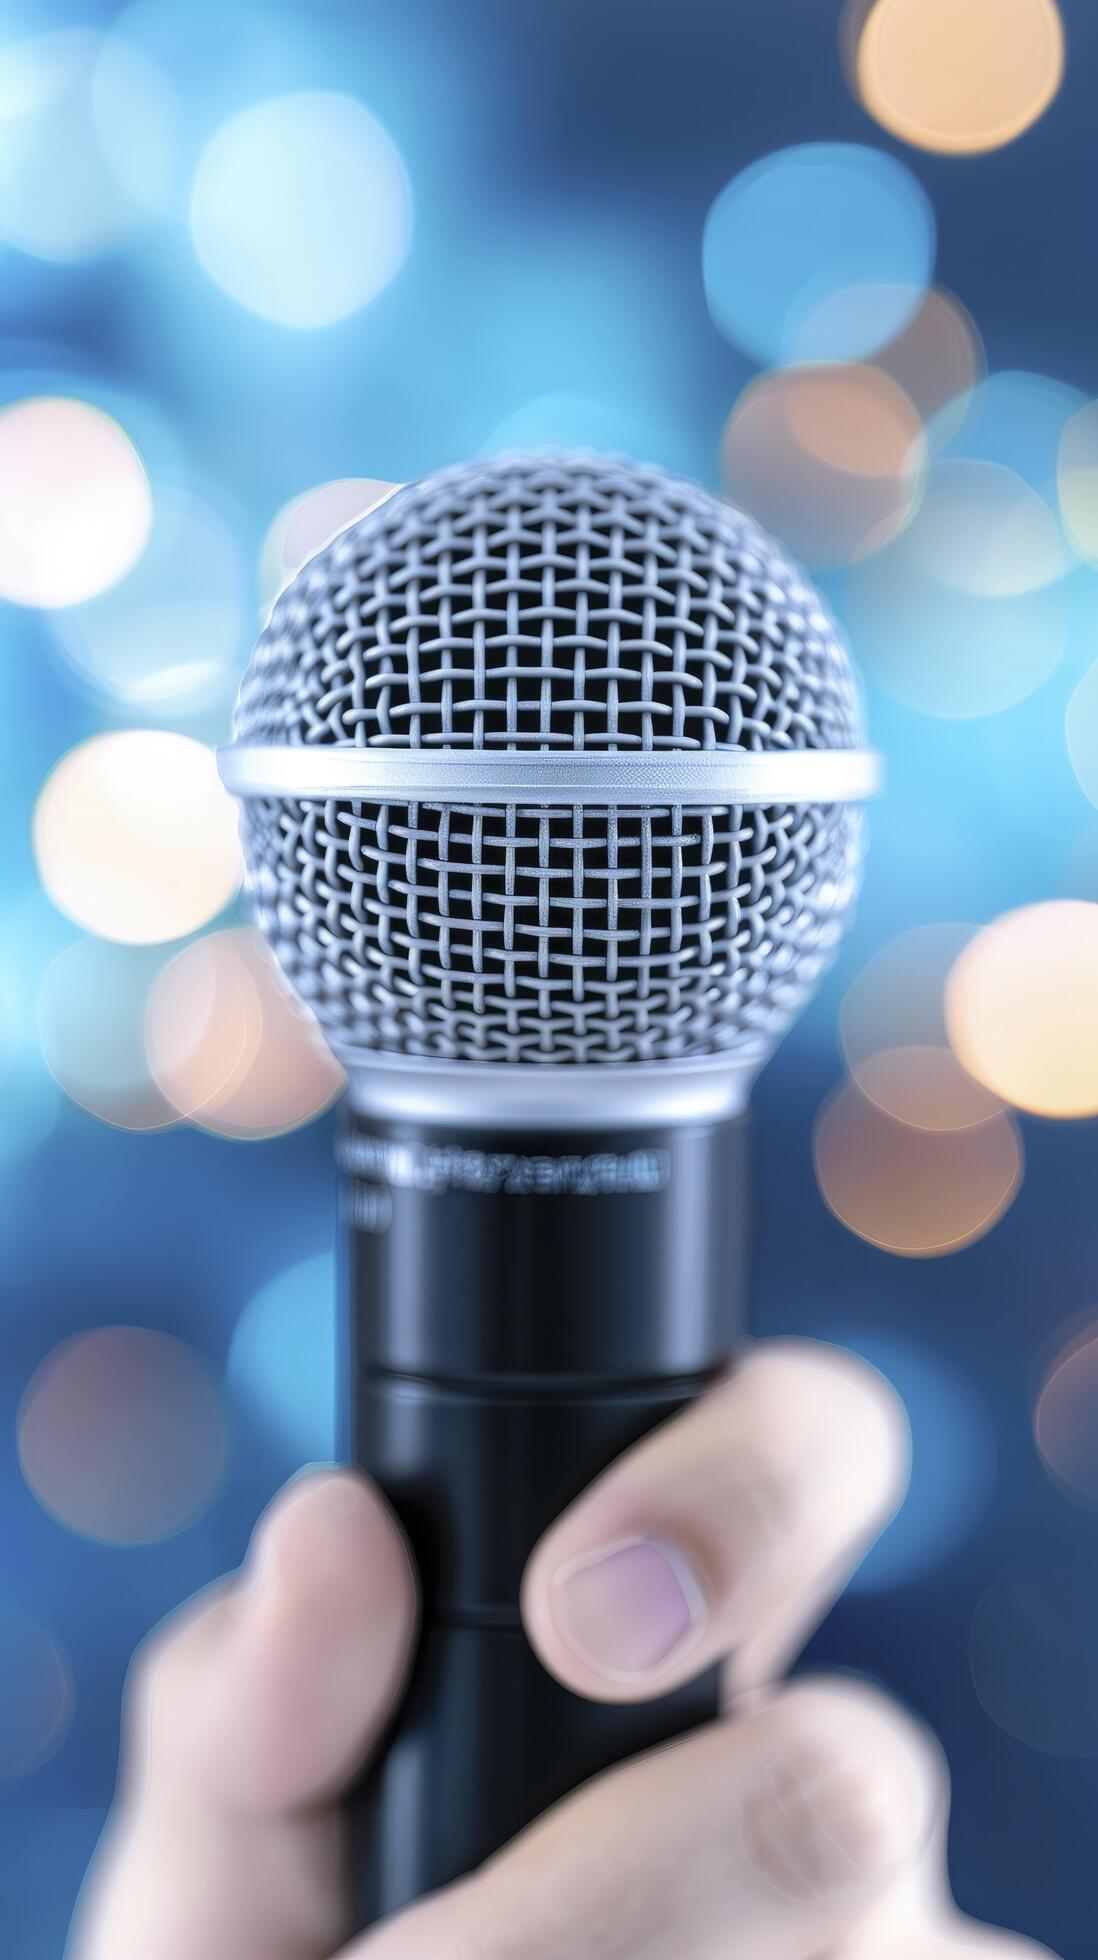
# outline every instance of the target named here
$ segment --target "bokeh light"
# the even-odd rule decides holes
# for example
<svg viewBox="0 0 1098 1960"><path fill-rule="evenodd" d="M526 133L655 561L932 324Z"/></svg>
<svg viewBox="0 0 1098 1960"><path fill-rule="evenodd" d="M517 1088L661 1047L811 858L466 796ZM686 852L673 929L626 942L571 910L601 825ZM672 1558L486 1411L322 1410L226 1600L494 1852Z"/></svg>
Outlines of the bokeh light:
<svg viewBox="0 0 1098 1960"><path fill-rule="evenodd" d="M29 254L62 261L83 259L119 245L141 219L144 207L156 207L163 199L172 172L177 112L172 90L161 70L123 38L75 28L51 32L0 48L0 235Z"/></svg>
<svg viewBox="0 0 1098 1960"><path fill-rule="evenodd" d="M951 406L932 422L928 433L934 446L941 442L946 455L1000 465L1023 479L1056 511L1058 502L1058 474L1065 431L1088 399L1079 389L1056 377L1024 370L997 370L978 382L971 394L963 421L956 428Z"/></svg>
<svg viewBox="0 0 1098 1960"><path fill-rule="evenodd" d="M163 950L84 938L63 951L47 969L39 993L39 1032L43 1054L52 1074L71 1100L103 1120L127 1130L144 1131L167 1127L180 1119L152 1080L145 1049L144 1022L149 991L164 962Z"/></svg>
<svg viewBox="0 0 1098 1960"><path fill-rule="evenodd" d="M63 607L93 597L129 572L144 550L152 523L152 496L142 462L125 432L110 416L84 399L42 396L13 403L0 411L0 597L33 607Z"/></svg>
<svg viewBox="0 0 1098 1960"><path fill-rule="evenodd" d="M197 254L209 275L241 304L271 320L296 328L317 328L346 317L376 296L395 276L410 248L413 203L404 165L388 134L360 102L339 93L307 91L274 98L239 112L216 132L200 159L191 196L190 223Z"/></svg>
<svg viewBox="0 0 1098 1960"><path fill-rule="evenodd" d="M1052 1474L1072 1491L1098 1506L1098 1325L1092 1324L1074 1337L1055 1359L1038 1394L1034 1415L1035 1438L1042 1457Z"/></svg>
<svg viewBox="0 0 1098 1960"><path fill-rule="evenodd" d="M177 720L223 703L226 714L252 628L249 581L241 553L228 527L209 506L187 491L157 493L153 525L147 546L132 572L103 595L56 616L52 628L69 662L100 692L124 709Z"/></svg>
<svg viewBox="0 0 1098 1960"><path fill-rule="evenodd" d="M1072 565L1058 522L1045 501L1024 479L1002 465L979 460L950 458L933 466L925 502L908 548L913 563L951 589L974 596L1011 597L1058 581Z"/></svg>
<svg viewBox="0 0 1098 1960"><path fill-rule="evenodd" d="M817 1179L826 1204L849 1230L885 1250L915 1258L956 1252L986 1234L1009 1206L1020 1184L1023 1168L1022 1143L1010 1114L993 1115L979 1124L949 1131L932 1131L894 1120L850 1083L842 1084L823 1105L816 1122L814 1145Z"/></svg>
<svg viewBox="0 0 1098 1960"><path fill-rule="evenodd" d="M951 1042L963 1066L995 1094L1022 1109L1049 1117L1076 1118L1098 1114L1098 905L1072 900L1046 902L1012 911L983 929L960 955L946 983L946 1016Z"/></svg>
<svg viewBox="0 0 1098 1960"><path fill-rule="evenodd" d="M289 989L259 935L243 926L212 934L187 947L168 964L151 991L146 1018L146 1045L153 1079L178 1113L208 1131L231 1138L254 1139L279 1134L310 1121L329 1107L344 1086L344 1073L324 1043L314 1017Z"/></svg>
<svg viewBox="0 0 1098 1960"><path fill-rule="evenodd" d="M288 501L277 513L268 530L261 552L259 575L261 602L267 608L303 565L337 533L386 500L400 486L382 479L346 478L322 484Z"/></svg>
<svg viewBox="0 0 1098 1960"><path fill-rule="evenodd" d="M843 25L853 43L857 92L866 110L891 134L927 150L946 153L976 153L995 149L1018 138L1044 113L1059 89L1064 67L1064 34L1056 0L869 0L855 0Z"/></svg>
<svg viewBox="0 0 1098 1960"><path fill-rule="evenodd" d="M10 1604L0 1603L0 1678L4 1683L0 1701L0 1783L13 1780L41 1766L61 1749L71 1725L75 1697L70 1665L56 1642L27 1614Z"/></svg>
<svg viewBox="0 0 1098 1960"><path fill-rule="evenodd" d="M974 388L985 374L986 362L982 341L973 319L955 296L937 287L928 290L916 314L895 338L873 355L873 364L897 383L913 406L922 424L933 423L931 432L936 446L948 441L965 419Z"/></svg>
<svg viewBox="0 0 1098 1960"><path fill-rule="evenodd" d="M1029 1747L1063 1758L1081 1760L1098 1756L1098 1664L1094 1636L1098 1595L1090 1559L1066 1560L1049 1556L1016 1562L1000 1575L977 1605L970 1632L970 1662L976 1694L987 1715L1001 1730Z"/></svg>
<svg viewBox="0 0 1098 1960"><path fill-rule="evenodd" d="M1098 402L1091 402L1077 410L1064 426L1061 433L1058 460L1059 507L1066 531L1076 550L1090 561L1098 563Z"/></svg>
<svg viewBox="0 0 1098 1960"><path fill-rule="evenodd" d="M188 737L162 731L132 730L95 736L73 750L55 767L39 795L33 819L33 843L39 875L52 901L68 916L95 935L131 944L150 944L181 937L203 926L229 903L238 888L242 871L235 806L222 787L212 751Z"/></svg>
<svg viewBox="0 0 1098 1960"><path fill-rule="evenodd" d="M921 482L925 451L921 426L912 404L893 380L874 366L825 364L779 369L752 381L736 403L724 431L721 454L722 486L727 496L785 542L797 557L816 569L846 565L881 547L898 532L913 508Z"/></svg>
<svg viewBox="0 0 1098 1960"><path fill-rule="evenodd" d="M1098 661L1085 673L1068 702L1065 724L1068 755L1080 786L1091 803L1098 807Z"/></svg>
<svg viewBox="0 0 1098 1960"><path fill-rule="evenodd" d="M946 922L918 926L897 936L878 950L850 983L840 1008L839 1031L846 1067L864 1094L892 1117L932 1131L964 1128L1000 1110L1003 1104L964 1072L951 1050L945 1020L945 984L954 963L977 929L970 924Z"/></svg>
<svg viewBox="0 0 1098 1960"><path fill-rule="evenodd" d="M151 1543L170 1537L195 1520L210 1504L221 1482L227 1458L227 1437L220 1399L199 1358L182 1343L164 1333L136 1326L114 1326L75 1335L52 1352L33 1375L19 1408L18 1429L19 1458L28 1484L43 1507L66 1527L93 1540L121 1544Z"/></svg>
<svg viewBox="0 0 1098 1960"><path fill-rule="evenodd" d="M868 147L830 143L794 146L753 163L723 189L707 216L703 242L703 274L710 313L723 335L761 364L860 360L897 336L918 309L932 277L936 227L928 198L910 172L895 159Z"/></svg>
<svg viewBox="0 0 1098 1960"><path fill-rule="evenodd" d="M862 1356L892 1383L902 1400L910 1424L912 1457L910 1482L901 1507L854 1574L847 1589L854 1594L870 1594L912 1583L955 1553L977 1527L986 1510L995 1483L996 1455L993 1425L986 1406L965 1377L934 1354L903 1339L841 1324L826 1329L828 1338Z"/></svg>
<svg viewBox="0 0 1098 1960"><path fill-rule="evenodd" d="M285 1475L304 1463L332 1461L336 1454L337 1335L335 1260L328 1252L295 1265L266 1283L245 1307L232 1336L228 1364L228 1383L252 1418L259 1423L282 1462Z"/></svg>
<svg viewBox="0 0 1098 1960"><path fill-rule="evenodd" d="M1061 582L1031 584L1007 594L967 591L947 582L943 572L959 573L965 559L948 537L948 520L958 507L954 480L943 475L951 466L939 463L931 469L922 503L903 532L882 551L849 571L844 592L844 617L857 661L879 687L906 707L943 719L965 719L1000 712L1025 698L1047 678L1063 655L1068 629L1068 610ZM1019 566L1015 578L1038 579L1049 568L1046 556ZM987 578L999 559L992 548L989 565L974 566L972 576ZM982 519L969 527L978 535Z"/></svg>

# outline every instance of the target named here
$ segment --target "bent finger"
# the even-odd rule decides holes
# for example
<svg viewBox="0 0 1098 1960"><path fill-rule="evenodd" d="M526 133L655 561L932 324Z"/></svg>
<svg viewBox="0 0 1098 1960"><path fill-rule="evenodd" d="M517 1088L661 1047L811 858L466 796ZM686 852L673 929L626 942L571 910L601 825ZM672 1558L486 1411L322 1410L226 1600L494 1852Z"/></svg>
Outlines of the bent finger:
<svg viewBox="0 0 1098 1960"><path fill-rule="evenodd" d="M709 1960L734 1950L758 1960L812 1960L841 1940L915 1856L931 1828L942 1789L936 1749L883 1697L853 1684L804 1682L734 1723L718 1724L614 1771L566 1800L462 1886L412 1910L354 1947L345 1960L463 1960L556 1960L581 1952L589 1960L629 1954L632 1960Z"/></svg>
<svg viewBox="0 0 1098 1960"><path fill-rule="evenodd" d="M130 1674L119 1799L79 1908L70 1956L76 1960L193 1960L198 1953L244 1960L307 1960L329 1954L345 1931L337 1812L326 1803L351 1778L388 1718L406 1668L417 1613L414 1579L404 1541L377 1491L354 1472L307 1475L288 1488L260 1522L243 1573L185 1610L149 1641Z"/></svg>

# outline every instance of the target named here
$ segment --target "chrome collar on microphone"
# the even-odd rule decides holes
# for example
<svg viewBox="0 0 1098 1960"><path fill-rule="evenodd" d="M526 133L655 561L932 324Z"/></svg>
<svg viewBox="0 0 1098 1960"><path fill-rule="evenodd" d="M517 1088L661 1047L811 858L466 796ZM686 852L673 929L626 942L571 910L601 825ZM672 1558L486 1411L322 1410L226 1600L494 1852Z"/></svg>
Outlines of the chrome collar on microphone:
<svg viewBox="0 0 1098 1960"><path fill-rule="evenodd" d="M345 798L369 802L675 806L757 806L859 802L878 796L884 783L882 758L866 749L655 749L618 751L504 752L425 746L417 749L321 745L245 745L222 747L217 757L223 783L237 797Z"/></svg>

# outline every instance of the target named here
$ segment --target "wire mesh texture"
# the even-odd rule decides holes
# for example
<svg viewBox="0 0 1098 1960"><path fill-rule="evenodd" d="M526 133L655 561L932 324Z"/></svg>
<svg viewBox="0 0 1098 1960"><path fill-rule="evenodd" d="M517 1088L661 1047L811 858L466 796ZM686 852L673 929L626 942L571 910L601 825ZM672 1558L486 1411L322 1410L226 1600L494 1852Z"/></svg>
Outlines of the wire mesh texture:
<svg viewBox="0 0 1098 1960"><path fill-rule="evenodd" d="M698 488L653 469L592 455L542 452L449 469L401 490L333 540L279 596L243 681L234 730L238 743L507 751L858 748L864 736L858 694L845 648L813 589L751 521ZM766 1054L800 1008L834 949L856 888L861 849L860 814L848 805L656 807L371 802L259 796L245 803L243 833L252 908L285 971L341 1054L371 1051L495 1063L628 1063L729 1053Z"/></svg>

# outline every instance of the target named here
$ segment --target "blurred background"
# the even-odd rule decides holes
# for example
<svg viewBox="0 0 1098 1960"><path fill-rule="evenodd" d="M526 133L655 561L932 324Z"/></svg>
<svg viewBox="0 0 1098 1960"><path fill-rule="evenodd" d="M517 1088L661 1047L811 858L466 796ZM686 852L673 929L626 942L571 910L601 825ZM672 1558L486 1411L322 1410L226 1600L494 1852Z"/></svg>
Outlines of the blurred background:
<svg viewBox="0 0 1098 1960"><path fill-rule="evenodd" d="M331 1116L340 1073L275 982L240 913L235 822L212 761L250 643L278 587L325 538L399 482L470 455L532 442L586 442L689 473L755 512L815 571L850 634L889 771L857 923L828 982L763 1077L758 1097L760 1327L846 1341L889 1375L909 1403L916 1450L911 1498L807 1656L869 1671L942 1731L954 1769L953 1865L961 1904L1081 1960L1093 1953L1092 1851L1098 1800L1098 891L1098 378L1094 96L1098 15L1086 0L732 0L298 0L15 1L0 26L0 1605L0 1910L13 1960L59 1960L73 1900L112 1793L121 1684L134 1645L173 1605L241 1559L257 1511L288 1473L333 1451Z"/></svg>

